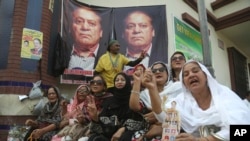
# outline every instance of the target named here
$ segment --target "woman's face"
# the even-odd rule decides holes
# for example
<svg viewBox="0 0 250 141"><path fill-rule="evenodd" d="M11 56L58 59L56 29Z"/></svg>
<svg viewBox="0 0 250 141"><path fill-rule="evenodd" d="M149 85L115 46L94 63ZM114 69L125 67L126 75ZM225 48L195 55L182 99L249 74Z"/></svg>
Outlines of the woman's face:
<svg viewBox="0 0 250 141"><path fill-rule="evenodd" d="M156 66L155 64L151 70L154 74L156 78L156 81L157 85L163 85L167 82L168 76L167 71L166 73L166 68L161 64L156 64Z"/></svg>
<svg viewBox="0 0 250 141"><path fill-rule="evenodd" d="M183 65L185 64L185 60L184 56L183 56L180 54L176 54L172 57L171 62L171 68L174 70L178 69L181 70Z"/></svg>
<svg viewBox="0 0 250 141"><path fill-rule="evenodd" d="M115 86L117 89L121 89L125 87L126 83L126 80L123 75L118 75L115 80Z"/></svg>
<svg viewBox="0 0 250 141"><path fill-rule="evenodd" d="M93 93L98 93L103 92L105 88L103 80L102 81L101 77L97 76L93 78L94 79L90 81L90 88Z"/></svg>
<svg viewBox="0 0 250 141"><path fill-rule="evenodd" d="M207 87L207 78L204 72L203 72L198 64L194 62L190 62L192 63L189 63L184 66L182 75L183 77L183 82L187 89L191 91L191 93L198 93L206 87Z"/></svg>
<svg viewBox="0 0 250 141"><path fill-rule="evenodd" d="M86 99L87 95L89 95L90 91L88 90L86 86L84 86L80 87L77 91L77 99L80 104L82 102Z"/></svg>
<svg viewBox="0 0 250 141"><path fill-rule="evenodd" d="M50 88L49 87L47 96L50 103L53 103L57 101L58 97L56 91L55 92L54 88Z"/></svg>

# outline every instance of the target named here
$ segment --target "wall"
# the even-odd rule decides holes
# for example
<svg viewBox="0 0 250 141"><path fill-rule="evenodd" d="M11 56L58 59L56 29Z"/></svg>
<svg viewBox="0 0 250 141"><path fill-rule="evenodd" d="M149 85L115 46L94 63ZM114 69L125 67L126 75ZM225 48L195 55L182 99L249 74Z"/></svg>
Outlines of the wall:
<svg viewBox="0 0 250 141"><path fill-rule="evenodd" d="M27 95L32 87L32 83L40 79L40 71L29 71L21 69L21 59L20 54L21 50L22 32L25 26L25 22L27 13L28 0L22 1L15 1L13 19L12 28L8 58L8 64L6 69L0 69L0 83L1 81L0 90L0 99L2 100L0 106L0 115L30 115L30 110L26 104L20 102L18 98L19 95ZM43 40L43 57L41 63L42 86L46 87L50 85L57 85L56 78L51 76L47 74L49 44L51 27L52 13L48 8L49 0L43 0L43 6L42 10L40 31L43 32L44 37ZM28 104L33 104L37 101L32 101Z"/></svg>

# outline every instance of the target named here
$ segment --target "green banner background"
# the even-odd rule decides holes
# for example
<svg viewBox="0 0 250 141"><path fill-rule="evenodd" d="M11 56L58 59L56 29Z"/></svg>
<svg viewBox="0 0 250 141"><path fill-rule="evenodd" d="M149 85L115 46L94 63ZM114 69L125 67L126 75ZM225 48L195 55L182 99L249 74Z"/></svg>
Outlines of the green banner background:
<svg viewBox="0 0 250 141"><path fill-rule="evenodd" d="M200 62L203 62L202 45L202 43L201 34L197 31L181 21L175 17L174 18L175 37L175 39L176 51L180 51L184 53L185 55L187 60L191 59L196 60Z"/></svg>

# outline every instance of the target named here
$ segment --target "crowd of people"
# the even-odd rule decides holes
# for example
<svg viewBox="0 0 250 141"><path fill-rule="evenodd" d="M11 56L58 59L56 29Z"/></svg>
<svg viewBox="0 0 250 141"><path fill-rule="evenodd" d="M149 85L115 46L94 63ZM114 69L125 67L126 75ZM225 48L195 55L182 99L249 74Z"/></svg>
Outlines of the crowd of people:
<svg viewBox="0 0 250 141"><path fill-rule="evenodd" d="M174 52L170 58L170 64L166 64L167 60L167 48L163 45L154 43L166 41L159 38L159 31L156 29L165 30L160 26L155 26L155 22L160 23L159 20L155 20L148 10L144 10L137 7L125 12L126 14L115 20L122 21L121 32L116 38L121 36L120 40L126 44L120 45L119 41L114 39L110 41L105 38L114 38L115 31L105 29L115 25L103 26L105 19L109 20L108 16L86 6L72 6L70 14L64 18L70 19L67 25L68 31L64 34L69 34L70 46L71 51L61 57L69 58L67 69L90 70L94 70L94 76L86 84L82 84L78 86L70 100L62 97L59 90L56 86L51 86L45 96L49 99L36 120L28 119L25 124L31 127L24 140L28 140L35 139L41 141L152 141L217 141L221 140L226 141L230 140L230 124L246 124L250 125L250 111L249 107L250 103L250 92L248 92L246 99L242 100L238 95L228 88L218 83L211 75L207 68L199 62L192 60L186 60L184 53L178 51ZM42 54L42 44L41 40L36 38L34 41L35 48L31 50L32 54L38 56ZM173 119L170 119L174 123L169 123L169 110L173 112ZM112 37L105 35L107 31L112 32ZM178 125L176 130L171 134L174 126L170 125ZM171 128L171 133L168 133L168 128ZM29 46L28 42L23 42ZM121 45L123 48L123 53L121 50Z"/></svg>
<svg viewBox="0 0 250 141"><path fill-rule="evenodd" d="M126 57L119 53L119 42L113 39L108 46L108 52L101 57L96 68L96 73L88 84L79 86L76 90L72 100L68 100L62 97L58 88L54 86L48 89L47 94L48 102L36 120L32 120L28 119L25 124L32 127L24 139L27 140L31 137L40 141L46 141L50 140L55 141L63 140L82 141L147 141L168 140L183 141L181 140L200 141L210 141L229 140L230 124L250 124L250 110L240 97L228 88L218 83L211 75L205 66L197 61L191 60L186 61L184 54L178 51L171 56L170 66L158 60L147 68L139 62L145 57L142 51L140 59L133 61L129 61ZM168 116L166 111L173 107L178 111L180 118L180 129L176 135L170 137L162 136L163 129L169 126L163 125ZM122 67L128 64L135 66L131 77L122 70ZM214 132L203 133L210 130Z"/></svg>
<svg viewBox="0 0 250 141"><path fill-rule="evenodd" d="M53 86L48 89L47 94L48 102L36 120L32 120L28 119L25 124L32 127L26 136L24 140L35 139L42 141L150 141L226 141L230 140L230 124L245 124L250 125L250 111L249 107L250 95L249 91L245 100L241 100L240 97L228 88L218 83L211 75L206 67L199 62L192 60L186 60L184 53L178 51L174 52L170 58L170 64L166 64L166 56L162 57L161 54L165 54L163 45L156 47L153 43L156 33L153 17L145 11L137 9L127 12L123 20L122 38L126 43L126 52L119 51L121 46L118 40L112 40L107 44L107 50L104 50L100 43L104 33L102 25L103 15L87 7L76 7L72 9L70 28L69 32L73 38L68 69L94 70L94 77L86 84L79 85L70 101L62 97L58 88Z"/></svg>

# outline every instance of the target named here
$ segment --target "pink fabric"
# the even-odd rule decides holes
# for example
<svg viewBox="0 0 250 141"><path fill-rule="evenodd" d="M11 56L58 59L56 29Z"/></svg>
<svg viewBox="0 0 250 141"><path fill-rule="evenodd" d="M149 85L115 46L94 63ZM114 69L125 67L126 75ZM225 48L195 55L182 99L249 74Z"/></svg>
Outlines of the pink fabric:
<svg viewBox="0 0 250 141"><path fill-rule="evenodd" d="M87 103L87 99L84 101L80 103L78 101L77 96L77 92L81 87L85 87L87 85L80 85L76 90L74 95L72 103L68 104L67 107L67 114L65 116L70 119L71 118L76 118L79 111L77 111L77 109L81 111L82 113L83 111L83 113L88 120L89 118L89 117L86 111Z"/></svg>

